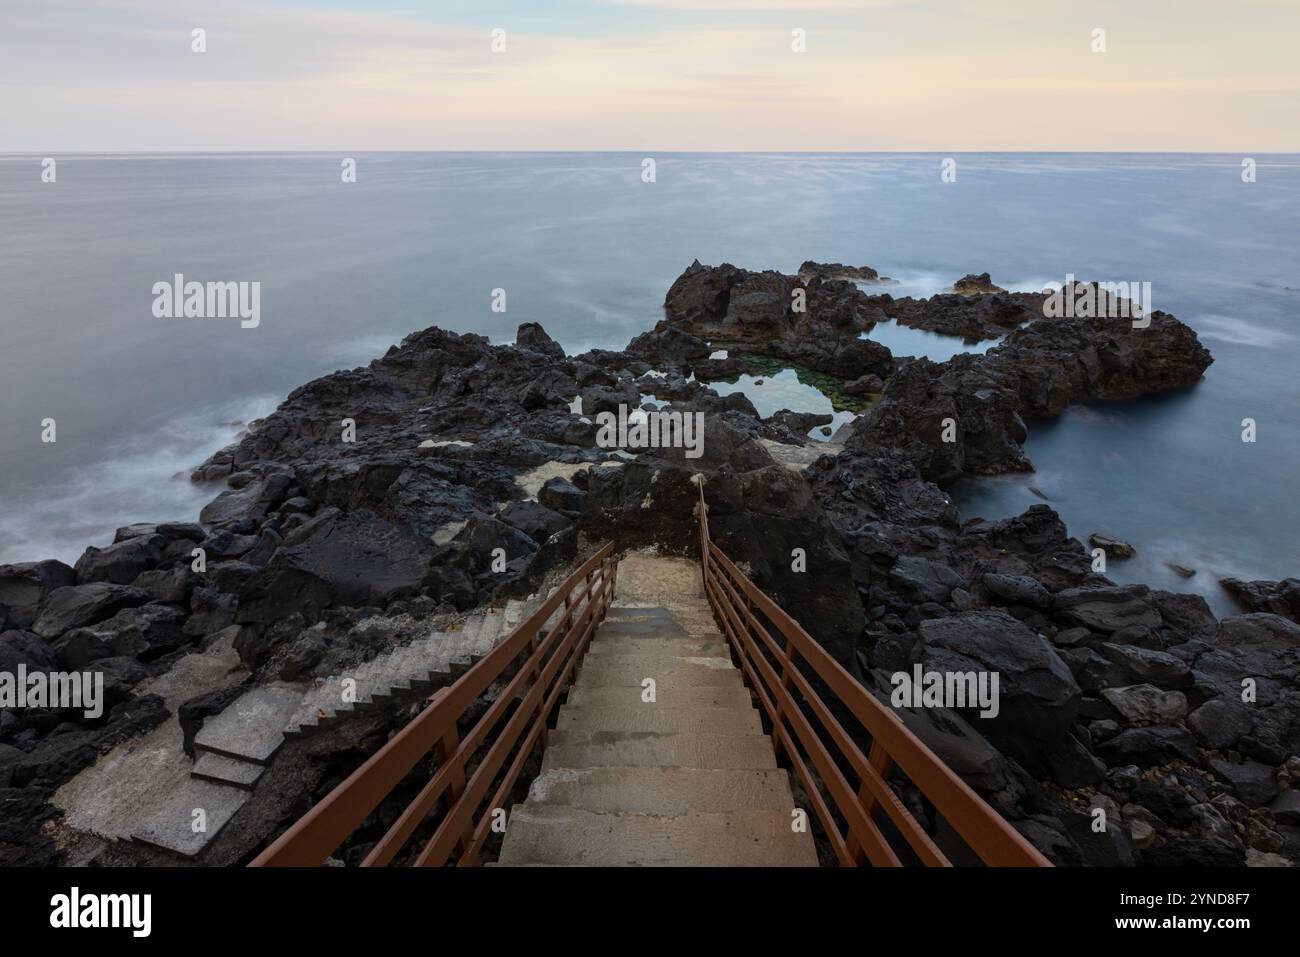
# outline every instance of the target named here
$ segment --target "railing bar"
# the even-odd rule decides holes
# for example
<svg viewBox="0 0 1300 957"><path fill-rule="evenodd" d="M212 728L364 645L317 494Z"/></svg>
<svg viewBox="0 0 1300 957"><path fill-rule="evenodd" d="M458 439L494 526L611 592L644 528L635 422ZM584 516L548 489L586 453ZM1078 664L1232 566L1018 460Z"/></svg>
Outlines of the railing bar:
<svg viewBox="0 0 1300 957"><path fill-rule="evenodd" d="M531 636L558 606L570 581L581 578L613 553L612 541L597 551L495 649L471 667L433 704L422 712L262 852L249 866L287 865L318 866L361 824L446 732L531 640Z"/></svg>
<svg viewBox="0 0 1300 957"><path fill-rule="evenodd" d="M491 810L501 807L522 770L523 766L545 729L547 716L558 703L560 696L568 684L579 661L585 652L598 625L594 619L564 667L564 672L551 687L539 709L534 713L522 746L508 770L489 807L489 813L483 817L475 828L468 848L462 858L462 862L471 855L476 860L491 823Z"/></svg>
<svg viewBox="0 0 1300 957"><path fill-rule="evenodd" d="M902 723L901 719L884 706L819 645L791 617L748 581L716 544L710 543L710 551L785 635L792 638L803 657L875 738L879 739L898 765L981 859L991 865L1051 866L1041 853L987 804Z"/></svg>
<svg viewBox="0 0 1300 957"><path fill-rule="evenodd" d="M470 779L463 797L451 808L415 862L416 866L440 866L446 860L450 846L470 828L473 815L482 801L505 756L519 739L523 724L527 722L531 710L579 642L578 630L595 624L595 618L588 619L597 606L594 602L584 602L585 608L572 629L566 633L561 646L546 664L543 681L533 685Z"/></svg>
<svg viewBox="0 0 1300 957"><path fill-rule="evenodd" d="M424 819L445 790L457 766L463 766L478 749L519 692L520 686L531 678L530 670L540 671L540 663L532 670L529 666L561 643L565 634L557 627L548 633L529 655L511 681L460 743L454 753L440 763L439 770L417 795L363 861L363 866L381 866L388 863ZM449 800L454 803L454 794Z"/></svg>
<svg viewBox="0 0 1300 957"><path fill-rule="evenodd" d="M793 680L811 709L850 763L860 780L858 802L864 805L864 812L869 820L877 806L883 806L890 818L927 863L938 864L946 862L946 858L884 779L861 752L840 723L830 711L807 679L795 666L786 673L786 680ZM778 661L785 661L782 650L761 625L757 623L754 629L763 636ZM869 806L861 799L864 789L874 798ZM782 686L788 695L788 686L782 681ZM872 742L874 751L879 742ZM774 715L774 724L779 722Z"/></svg>
<svg viewBox="0 0 1300 957"><path fill-rule="evenodd" d="M751 655L774 699L788 705L788 717L799 740L807 751L853 833L865 844L879 835L878 828L864 813L849 784L793 697L780 683L779 676L769 662L755 652ZM932 864L947 865L947 860L914 820L902 828L922 845L913 847L920 857ZM760 694L775 728L781 724L777 719L777 712L766 694ZM911 817L899 803L899 807L907 818ZM731 605L725 604L728 611L736 614Z"/></svg>

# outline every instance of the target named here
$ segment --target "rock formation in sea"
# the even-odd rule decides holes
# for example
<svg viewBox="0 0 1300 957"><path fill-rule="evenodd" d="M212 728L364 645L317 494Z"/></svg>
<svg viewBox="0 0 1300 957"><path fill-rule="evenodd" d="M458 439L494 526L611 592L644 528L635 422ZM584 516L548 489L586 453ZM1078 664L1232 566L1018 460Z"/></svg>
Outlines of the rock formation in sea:
<svg viewBox="0 0 1300 957"><path fill-rule="evenodd" d="M1159 311L1145 328L1114 319L1044 319L1042 294L1004 293L986 275L959 280L955 292L914 300L859 289L880 277L871 268L805 263L796 276L693 263L667 291L664 320L620 350L569 355L534 322L508 347L434 328L416 332L365 367L326 375L295 390L274 413L193 470L214 496L196 519L129 526L70 566L51 560L0 567L0 671L92 669L106 674L108 707L99 719L46 709L0 710L0 864L63 862L51 794L101 755L170 718L162 697L132 691L224 635L248 672L246 684L196 696L176 709L188 734L250 686L323 676L375 655L394 633L413 634L440 617L529 592L601 543L693 555L697 545L694 475L705 475L713 538L861 681L888 702L891 673L912 669L997 671L1003 704L996 718L934 707L901 711L903 720L1052 860L1067 865L1300 863L1300 610L1295 582L1224 582L1248 612L1219 620L1200 597L1110 582L1048 503L1006 520L961 519L943 488L963 475L1033 470L1022 445L1034 422L1058 416L1072 402L1129 398L1195 386L1213 360L1190 327ZM743 394L718 395L707 382L789 363L818 377L862 413L828 444L806 437L828 419L786 410L764 419ZM208 861L235 860L336 782L403 717L395 713L358 736L324 739L301 757L301 793L245 819ZM703 413L706 439L699 459L673 448L600 448L596 415L647 406L647 394L676 411ZM869 335L884 320L998 344L942 363L896 356ZM1099 834L1091 826L1099 806L1113 823ZM807 572L793 570L790 555L804 549Z"/></svg>

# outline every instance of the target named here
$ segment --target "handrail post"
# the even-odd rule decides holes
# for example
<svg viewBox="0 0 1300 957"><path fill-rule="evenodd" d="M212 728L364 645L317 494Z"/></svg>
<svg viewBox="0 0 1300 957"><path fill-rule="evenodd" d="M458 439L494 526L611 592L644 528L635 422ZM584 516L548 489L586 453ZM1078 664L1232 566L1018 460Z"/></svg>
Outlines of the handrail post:
<svg viewBox="0 0 1300 957"><path fill-rule="evenodd" d="M466 777L464 765L455 758L460 744L459 730L453 723L445 735L435 744L435 757L439 765L454 762L447 791L446 806L449 814L461 798L466 786ZM458 835L455 847L456 854L463 853L466 847L464 835Z"/></svg>
<svg viewBox="0 0 1300 957"><path fill-rule="evenodd" d="M741 665L747 685L772 723L772 742L777 758L787 754L843 864L898 864L902 863L873 819L882 808L920 860L928 865L951 866L951 862L891 789L885 777L896 764L986 864L1050 866L1050 862L817 643L795 620L751 581L720 548L711 545L702 475L697 475L701 574L706 600ZM869 756L864 756L814 687L817 680L823 683L872 736ZM828 735L860 779L856 793L825 743ZM842 834L821 792L828 792L848 825L848 834ZM759 615L786 639L783 645L767 631ZM821 724L820 730L810 722L805 706ZM799 664L802 657L812 681Z"/></svg>

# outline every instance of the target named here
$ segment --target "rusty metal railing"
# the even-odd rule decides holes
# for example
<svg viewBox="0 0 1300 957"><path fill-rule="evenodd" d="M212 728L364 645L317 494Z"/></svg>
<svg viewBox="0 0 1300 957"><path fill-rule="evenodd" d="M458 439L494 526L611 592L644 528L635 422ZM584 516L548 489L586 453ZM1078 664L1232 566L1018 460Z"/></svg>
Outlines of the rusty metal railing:
<svg viewBox="0 0 1300 957"><path fill-rule="evenodd" d="M614 596L617 566L609 542L563 582L524 622L452 684L432 696L430 705L257 857L250 866L318 866L363 823L389 794L432 752L437 765L433 775L363 860L362 866L388 865L431 818L438 823L412 862L419 866L441 866L455 856L458 866L476 865L492 824L493 812L505 804L530 754L540 742L544 748L547 723ZM489 687L506 678L510 680L483 714L462 734L461 721ZM565 610L544 637L542 627L563 604Z"/></svg>
<svg viewBox="0 0 1300 957"><path fill-rule="evenodd" d="M901 838L917 861L930 866L952 866L947 857L885 779L894 770L901 771L984 864L999 866L1051 866L1047 859L970 788L888 709L859 683L792 618L755 586L710 538L702 475L699 484L699 532L703 583L714 614L738 660L747 683L769 719L778 756L786 754L841 865L903 865L896 846ZM814 688L813 676L835 696L871 739L867 756ZM893 833L889 836L878 817L883 813ZM778 633L776 638L763 619Z"/></svg>

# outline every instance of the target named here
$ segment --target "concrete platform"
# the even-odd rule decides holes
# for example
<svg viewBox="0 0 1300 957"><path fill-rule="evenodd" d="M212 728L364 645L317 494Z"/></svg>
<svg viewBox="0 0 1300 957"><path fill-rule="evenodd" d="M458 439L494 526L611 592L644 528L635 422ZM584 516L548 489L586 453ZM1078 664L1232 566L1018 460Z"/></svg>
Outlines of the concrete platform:
<svg viewBox="0 0 1300 957"><path fill-rule="evenodd" d="M284 729L303 698L303 691L286 685L268 685L251 689L219 714L207 719L194 740L196 752L205 751L262 764L267 763L284 741Z"/></svg>
<svg viewBox="0 0 1300 957"><path fill-rule="evenodd" d="M231 758L211 752L206 752L199 755L190 774L194 777L212 782L232 786L251 791L265 769L264 765Z"/></svg>
<svg viewBox="0 0 1300 957"><path fill-rule="evenodd" d="M173 791L165 805L140 823L131 833L134 839L189 857L196 855L213 840L250 796L246 790L189 777L184 784ZM194 830L200 820L204 830Z"/></svg>

